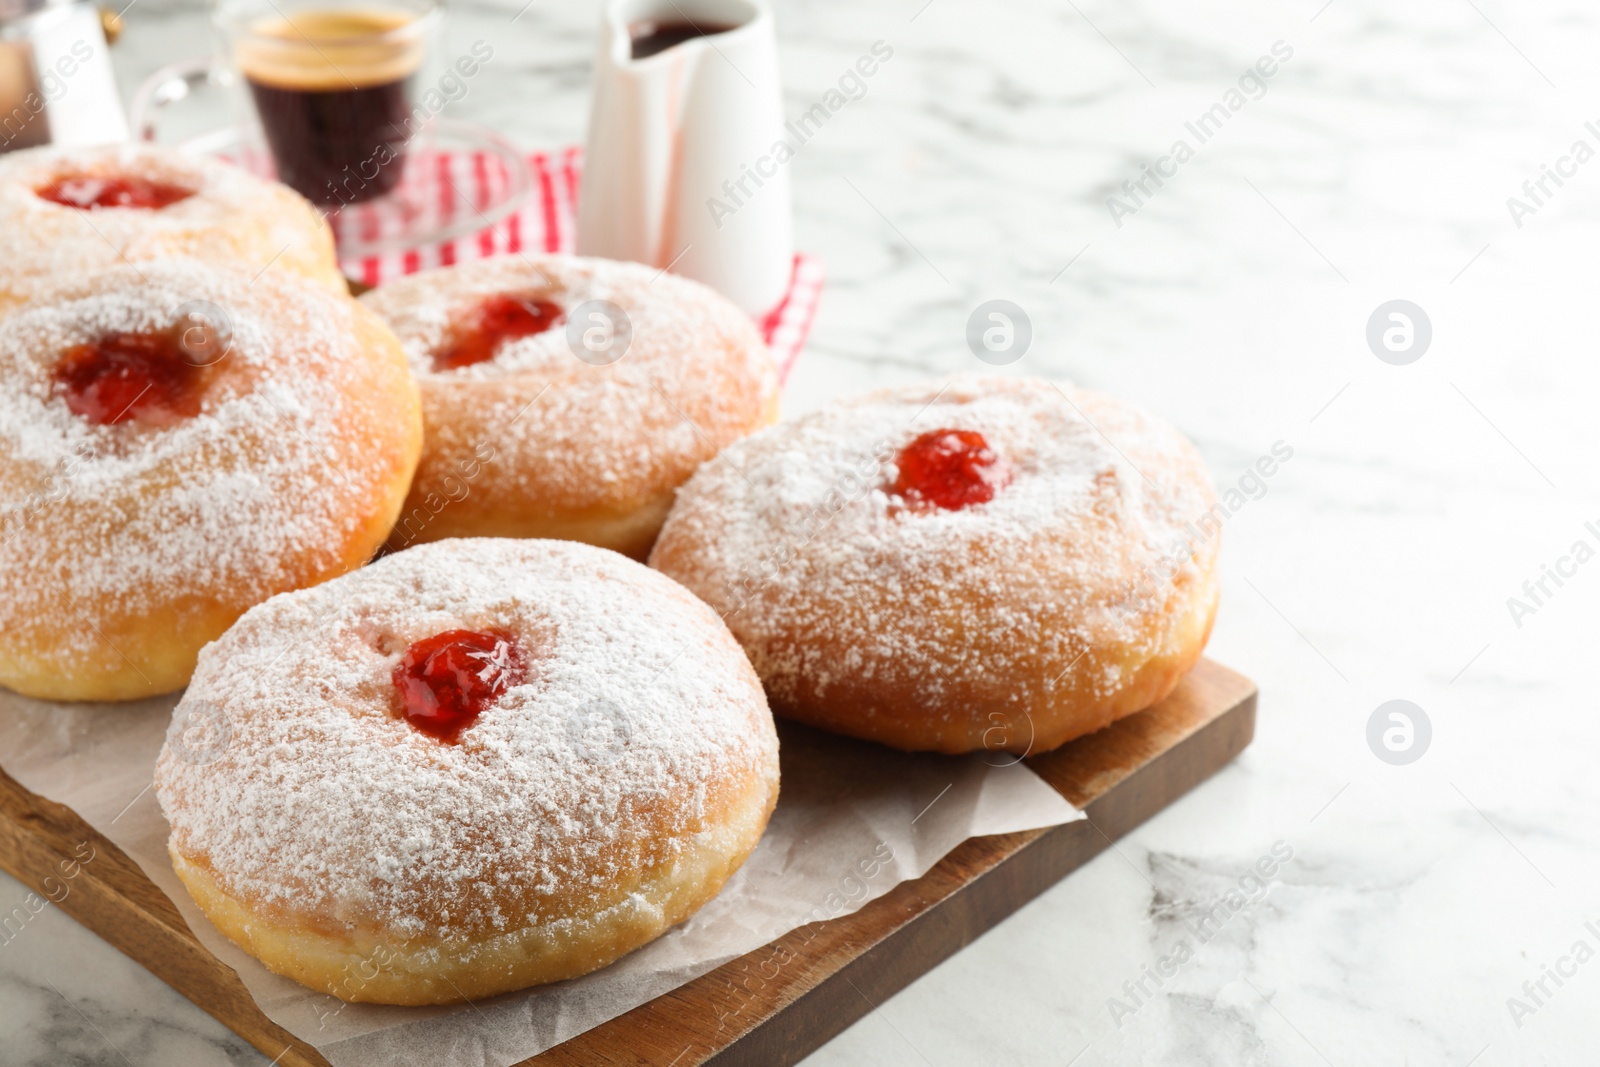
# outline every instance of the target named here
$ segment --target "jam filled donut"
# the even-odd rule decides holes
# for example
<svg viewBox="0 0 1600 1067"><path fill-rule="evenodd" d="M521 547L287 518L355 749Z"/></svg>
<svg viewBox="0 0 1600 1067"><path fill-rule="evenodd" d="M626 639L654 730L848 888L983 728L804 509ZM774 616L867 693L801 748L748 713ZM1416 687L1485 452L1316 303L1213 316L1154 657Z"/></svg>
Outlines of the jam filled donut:
<svg viewBox="0 0 1600 1067"><path fill-rule="evenodd" d="M187 257L226 263L250 274L289 272L310 278L337 293L348 292L336 264L332 233L320 215L303 199L282 185L261 180L229 164L150 145L122 145L97 148L41 147L0 156L0 308L24 301L53 275L74 277L120 265Z"/></svg>
<svg viewBox="0 0 1600 1067"><path fill-rule="evenodd" d="M113 701L160 694L185 685L200 647L220 635L245 609L275 593L320 582L366 561L390 531L420 451L420 407L415 386L393 334L361 306L293 275L236 273L192 260L120 268L41 290L38 301L10 315L0 333L0 613L0 683L36 698Z"/></svg>
<svg viewBox="0 0 1600 1067"><path fill-rule="evenodd" d="M176 871L201 909L221 931L275 972L348 1001L412 1005L455 1002L588 974L652 940L709 902L757 844L777 798L778 738L759 682L738 644L710 609L667 578L614 553L567 541L454 539L408 549L322 586L271 598L203 651L156 766L156 794L171 826L169 849Z"/></svg>
<svg viewBox="0 0 1600 1067"><path fill-rule="evenodd" d="M538 258L508 257L414 274L385 285L361 298L397 331L421 385L427 441L413 488L390 542L391 548L454 536L542 537L578 540L644 558L681 482L721 447L775 420L778 388L774 363L749 318L727 300L701 285L636 264L554 256Z"/></svg>
<svg viewBox="0 0 1600 1067"><path fill-rule="evenodd" d="M777 712L826 729L910 750L1040 752L1162 700L1197 659L1208 637L1217 601L1215 497L1205 468L1193 445L1168 426L1108 396L1034 379L959 378L950 382L886 391L847 401L741 441L701 468L683 489L654 549L650 564L686 585L721 614L750 655Z"/></svg>

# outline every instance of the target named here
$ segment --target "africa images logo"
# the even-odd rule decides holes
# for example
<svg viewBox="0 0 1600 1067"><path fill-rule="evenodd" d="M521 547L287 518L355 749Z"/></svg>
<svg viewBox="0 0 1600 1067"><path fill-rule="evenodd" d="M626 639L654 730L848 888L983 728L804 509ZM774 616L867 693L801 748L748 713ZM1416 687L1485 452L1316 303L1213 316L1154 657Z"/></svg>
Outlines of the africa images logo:
<svg viewBox="0 0 1600 1067"><path fill-rule="evenodd" d="M1523 626L1525 618L1535 614L1549 602L1569 580L1577 577L1581 567L1597 556L1595 545L1600 544L1600 522L1590 521L1584 525L1584 536L1575 539L1566 553L1556 558L1554 564L1541 563L1539 576L1523 581L1521 589L1522 596L1508 596L1506 603L1511 619L1518 630Z"/></svg>
<svg viewBox="0 0 1600 1067"><path fill-rule="evenodd" d="M1180 167L1194 158L1198 148L1212 139L1230 119L1250 102L1263 98L1268 93L1268 82L1294 54L1294 48L1281 39L1272 43L1269 55L1263 55L1237 79L1237 87L1231 87L1223 93L1221 99L1192 120L1184 123L1185 131L1195 140L1193 146L1184 136L1175 140L1168 153L1149 163L1142 164L1139 177L1121 183L1125 198L1114 195L1107 199L1107 208L1111 219L1120 230L1125 218L1134 216L1167 181L1176 177Z"/></svg>

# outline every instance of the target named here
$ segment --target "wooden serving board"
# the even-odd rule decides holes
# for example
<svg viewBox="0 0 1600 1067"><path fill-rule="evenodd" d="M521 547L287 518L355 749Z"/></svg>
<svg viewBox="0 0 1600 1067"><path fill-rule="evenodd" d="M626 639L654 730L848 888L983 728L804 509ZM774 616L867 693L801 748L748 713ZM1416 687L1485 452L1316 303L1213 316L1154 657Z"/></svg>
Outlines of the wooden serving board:
<svg viewBox="0 0 1600 1067"><path fill-rule="evenodd" d="M1254 732L1256 688L1247 678L1203 659L1165 702L1027 763L1088 817L1055 828L970 839L949 853L922 878L902 884L853 914L804 927L527 1061L519 1067L673 1067L793 1064L1215 772L1248 745ZM201 947L173 904L128 857L66 807L31 793L0 771L0 867L43 894L46 881L86 838L96 849L95 863L83 865L61 908L218 1019L283 1067L327 1067L326 1059L266 1018L234 972Z"/></svg>

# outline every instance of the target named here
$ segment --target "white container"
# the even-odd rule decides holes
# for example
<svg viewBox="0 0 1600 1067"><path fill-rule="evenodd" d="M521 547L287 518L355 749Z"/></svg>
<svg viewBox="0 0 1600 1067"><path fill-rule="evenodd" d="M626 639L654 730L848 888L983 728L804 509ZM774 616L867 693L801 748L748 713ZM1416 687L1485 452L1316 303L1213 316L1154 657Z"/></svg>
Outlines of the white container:
<svg viewBox="0 0 1600 1067"><path fill-rule="evenodd" d="M610 0L603 12L579 212L578 253L640 262L672 271L715 288L751 314L764 314L776 305L788 287L793 254L787 144L782 146L782 101L772 14L763 0ZM652 56L633 60L632 27L648 23L686 23L735 27L712 36L694 37Z"/></svg>

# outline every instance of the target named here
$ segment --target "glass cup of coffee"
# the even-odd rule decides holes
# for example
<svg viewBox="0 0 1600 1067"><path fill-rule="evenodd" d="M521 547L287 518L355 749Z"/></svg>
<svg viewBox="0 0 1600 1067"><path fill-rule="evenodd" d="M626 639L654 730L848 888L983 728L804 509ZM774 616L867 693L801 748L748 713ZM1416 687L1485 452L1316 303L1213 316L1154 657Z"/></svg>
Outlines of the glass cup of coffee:
<svg viewBox="0 0 1600 1067"><path fill-rule="evenodd" d="M415 95L437 50L442 13L434 0L221 0L216 15L231 65L247 88L279 179L315 204L335 207L379 199L394 190L401 177L408 145L423 129L428 112L416 106Z"/></svg>

